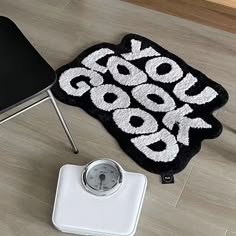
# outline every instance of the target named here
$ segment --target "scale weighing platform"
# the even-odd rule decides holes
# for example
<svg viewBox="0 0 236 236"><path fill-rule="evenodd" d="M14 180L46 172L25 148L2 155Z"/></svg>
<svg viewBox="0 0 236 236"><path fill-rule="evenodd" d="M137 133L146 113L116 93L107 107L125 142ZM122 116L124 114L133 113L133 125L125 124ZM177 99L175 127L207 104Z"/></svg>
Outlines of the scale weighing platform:
<svg viewBox="0 0 236 236"><path fill-rule="evenodd" d="M142 206L147 184L147 179L143 174L128 172L123 169L119 164L112 160L108 159L103 159L94 161L85 166L71 165L68 164L61 167L59 175L52 218L52 222L57 229L63 232L83 235L110 236L131 236L135 234Z"/></svg>

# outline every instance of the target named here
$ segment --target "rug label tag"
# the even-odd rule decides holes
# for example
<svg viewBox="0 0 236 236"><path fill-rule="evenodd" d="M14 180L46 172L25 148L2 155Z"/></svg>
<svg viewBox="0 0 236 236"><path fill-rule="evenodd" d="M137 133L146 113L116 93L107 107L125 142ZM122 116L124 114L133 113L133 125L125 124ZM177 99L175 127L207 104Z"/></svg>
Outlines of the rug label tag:
<svg viewBox="0 0 236 236"><path fill-rule="evenodd" d="M162 184L171 184L175 182L174 179L173 171L170 171L162 173L161 172Z"/></svg>

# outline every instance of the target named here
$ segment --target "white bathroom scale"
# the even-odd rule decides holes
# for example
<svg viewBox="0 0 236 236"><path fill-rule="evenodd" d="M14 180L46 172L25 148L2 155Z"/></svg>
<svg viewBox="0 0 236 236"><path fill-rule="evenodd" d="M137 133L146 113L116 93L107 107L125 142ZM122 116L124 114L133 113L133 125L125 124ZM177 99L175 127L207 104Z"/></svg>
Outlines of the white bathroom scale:
<svg viewBox="0 0 236 236"><path fill-rule="evenodd" d="M63 232L84 235L113 236L131 236L135 234L142 206L147 184L147 179L143 174L128 172L123 169L119 164L112 160L108 159L103 159L92 162L85 166L71 165L68 164L61 167L59 175L52 218L52 222L57 229Z"/></svg>

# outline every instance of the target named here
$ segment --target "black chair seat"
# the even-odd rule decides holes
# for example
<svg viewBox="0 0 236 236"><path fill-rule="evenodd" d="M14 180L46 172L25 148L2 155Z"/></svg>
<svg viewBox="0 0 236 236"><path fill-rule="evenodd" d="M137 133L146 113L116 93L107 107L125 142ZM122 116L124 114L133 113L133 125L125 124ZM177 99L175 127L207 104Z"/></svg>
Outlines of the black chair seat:
<svg viewBox="0 0 236 236"><path fill-rule="evenodd" d="M40 93L45 91L51 87L57 79L54 71L46 61L39 54L25 37L14 23L8 18L0 16L0 113L4 112L32 98Z"/></svg>

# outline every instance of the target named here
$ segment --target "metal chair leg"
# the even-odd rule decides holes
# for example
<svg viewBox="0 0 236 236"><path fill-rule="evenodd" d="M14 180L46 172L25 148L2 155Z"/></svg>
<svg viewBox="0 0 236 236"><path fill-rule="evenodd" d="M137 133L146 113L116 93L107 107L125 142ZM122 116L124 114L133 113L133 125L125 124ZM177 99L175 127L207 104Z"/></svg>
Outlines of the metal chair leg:
<svg viewBox="0 0 236 236"><path fill-rule="evenodd" d="M53 95L51 91L49 90L47 90L47 92L54 107L56 112L63 127L68 138L74 152L76 155L79 152L77 147L76 146L71 134L70 133L70 132L64 119L57 105Z"/></svg>

